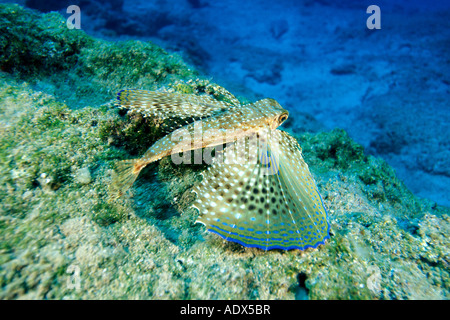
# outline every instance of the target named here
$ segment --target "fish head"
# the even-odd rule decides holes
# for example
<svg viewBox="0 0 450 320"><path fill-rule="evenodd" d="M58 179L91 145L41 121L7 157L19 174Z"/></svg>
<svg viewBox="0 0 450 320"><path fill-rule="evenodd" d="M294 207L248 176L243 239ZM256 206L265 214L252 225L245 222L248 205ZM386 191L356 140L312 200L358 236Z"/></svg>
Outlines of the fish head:
<svg viewBox="0 0 450 320"><path fill-rule="evenodd" d="M266 121L269 127L274 130L282 124L289 116L289 112L280 105L277 101L273 99L267 98L257 102L260 110L266 117Z"/></svg>
<svg viewBox="0 0 450 320"><path fill-rule="evenodd" d="M288 117L289 116L289 112L286 110L280 114L278 114L272 118L272 120L270 124L270 128L273 130L274 130L280 126Z"/></svg>

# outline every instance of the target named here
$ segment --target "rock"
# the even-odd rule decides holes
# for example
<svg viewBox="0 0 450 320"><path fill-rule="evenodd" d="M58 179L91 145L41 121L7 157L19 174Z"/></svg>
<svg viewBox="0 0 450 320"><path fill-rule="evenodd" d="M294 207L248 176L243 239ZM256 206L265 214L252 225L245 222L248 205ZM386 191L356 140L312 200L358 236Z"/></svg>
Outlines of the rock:
<svg viewBox="0 0 450 320"><path fill-rule="evenodd" d="M84 185L88 184L92 181L91 174L89 168L85 167L77 170L75 174L75 180L79 183Z"/></svg>

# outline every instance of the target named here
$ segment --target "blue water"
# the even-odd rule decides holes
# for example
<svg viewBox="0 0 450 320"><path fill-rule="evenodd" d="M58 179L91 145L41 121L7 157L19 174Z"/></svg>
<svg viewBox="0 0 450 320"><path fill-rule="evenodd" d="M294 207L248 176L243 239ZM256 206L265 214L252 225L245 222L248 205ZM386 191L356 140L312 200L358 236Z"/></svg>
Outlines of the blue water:
<svg viewBox="0 0 450 320"><path fill-rule="evenodd" d="M170 1L123 0L103 1L49 1L27 0L27 5L43 11L57 10L66 15L65 8L70 4L79 4L82 14L82 29L96 36L111 39L136 39L151 40L169 50L182 54L185 59L237 95L248 95L253 92L255 98L271 97L277 100L295 116L295 112L307 114L318 122L321 130L327 130L337 127L343 128L371 154L382 157L395 168L398 175L416 195L428 198L442 205L450 206L450 111L449 97L450 75L450 1L362 1L303 0L253 1L232 0L224 1L202 0ZM374 4L380 8L380 29L368 30L366 22L370 15L366 11L368 6Z"/></svg>

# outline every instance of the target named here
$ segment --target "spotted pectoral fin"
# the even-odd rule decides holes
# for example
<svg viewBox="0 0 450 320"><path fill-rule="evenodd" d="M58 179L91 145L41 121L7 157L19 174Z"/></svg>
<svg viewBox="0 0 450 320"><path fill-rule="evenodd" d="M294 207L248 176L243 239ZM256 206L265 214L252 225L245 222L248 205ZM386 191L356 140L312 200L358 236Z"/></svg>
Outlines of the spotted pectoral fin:
<svg viewBox="0 0 450 320"><path fill-rule="evenodd" d="M145 117L149 117L161 120L171 119L171 122L163 122L168 131L176 129L193 122L218 113L225 110L235 107L235 106L222 101L218 101L207 95L199 95L175 93L161 92L131 89L124 89L119 92L117 96L118 105L123 108L126 108L133 112L141 114Z"/></svg>
<svg viewBox="0 0 450 320"><path fill-rule="evenodd" d="M257 247L265 250L276 249L304 249L322 244L328 236L328 224L326 220L326 213L317 191L314 185L307 185L308 192L301 192L298 188L304 183L314 183L308 169L296 171L294 176L287 177L294 172L287 167L294 162L294 168L298 166L289 155L282 156L280 152L286 149L285 144L291 141L278 131L270 132L270 137L264 141L259 134L249 138L247 146L243 148L237 144L227 148L223 159L215 160L211 166L203 173L203 181L193 189L199 195L194 205L200 213L197 221L205 224L208 230L217 234L227 240L237 242L248 247ZM245 154L240 157L235 157L236 153ZM280 148L279 144L280 139L284 140ZM299 182L293 182L297 178ZM295 152L294 157L299 155Z"/></svg>
<svg viewBox="0 0 450 320"><path fill-rule="evenodd" d="M329 224L327 218L327 212L315 182L309 170L308 166L303 159L301 149L296 139L283 131L275 130L271 136L270 142L270 148L272 152L278 160L279 168L278 174L274 176L280 186L289 209L290 216L295 223L296 232L300 237L302 242L303 248L316 247L320 244L324 244L326 239L329 239Z"/></svg>

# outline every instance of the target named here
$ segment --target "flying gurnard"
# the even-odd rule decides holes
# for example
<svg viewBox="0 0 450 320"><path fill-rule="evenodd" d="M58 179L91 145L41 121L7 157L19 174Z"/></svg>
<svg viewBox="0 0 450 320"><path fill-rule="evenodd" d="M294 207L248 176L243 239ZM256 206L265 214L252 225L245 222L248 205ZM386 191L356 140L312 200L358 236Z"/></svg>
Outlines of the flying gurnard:
<svg viewBox="0 0 450 320"><path fill-rule="evenodd" d="M147 117L173 120L172 132L158 140L138 159L119 161L116 166L111 189L119 196L131 187L141 170L147 165L164 157L201 149L215 150L209 166L202 174L204 179L192 189L198 195L193 205L200 212L197 221L205 225L207 230L217 234L227 240L236 242L244 246L260 248L264 250L279 249L285 250L315 248L329 239L329 224L327 220L327 212L314 180L302 156L301 148L295 138L277 128L288 118L288 112L272 99L265 99L245 105L219 101L208 95L199 95L126 89L119 92L117 97L119 106Z"/></svg>

